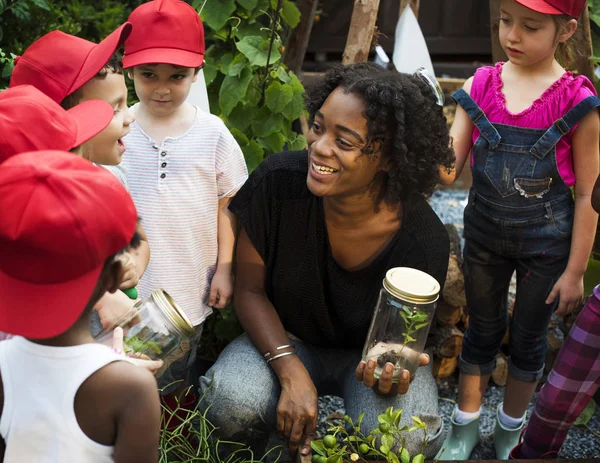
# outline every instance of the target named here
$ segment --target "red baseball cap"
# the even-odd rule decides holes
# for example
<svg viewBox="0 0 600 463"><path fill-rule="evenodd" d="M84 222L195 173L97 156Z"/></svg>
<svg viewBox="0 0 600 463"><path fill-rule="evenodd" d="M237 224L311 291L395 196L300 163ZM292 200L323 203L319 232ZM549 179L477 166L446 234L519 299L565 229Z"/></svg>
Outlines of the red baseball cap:
<svg viewBox="0 0 600 463"><path fill-rule="evenodd" d="M86 40L60 31L53 31L45 35L36 41L26 49L22 56L17 57L10 82L10 87L26 84L35 86L59 104L69 95L73 93L89 81L102 70L111 57L122 44L132 30L131 24L125 23L98 44Z"/></svg>
<svg viewBox="0 0 600 463"><path fill-rule="evenodd" d="M136 230L137 214L130 195L112 173L70 153L50 150L24 153L14 156L0 165L0 309L0 330L13 334L39 339L57 336L72 326L82 313L89 301L108 257L127 247Z"/></svg>
<svg viewBox="0 0 600 463"><path fill-rule="evenodd" d="M204 61L205 47L203 26L199 15L193 7L180 0L152 0L136 8L127 19L133 26L133 31L126 41L123 59L123 67L128 68L144 64L169 64L192 68L199 67Z"/></svg>
<svg viewBox="0 0 600 463"><path fill-rule="evenodd" d="M99 100L92 100L86 101L66 111L57 103L33 86L27 85L21 85L0 92L0 155L0 164L13 155L29 151L51 149L67 151L77 147L95 136L108 126L113 117L113 110L109 103Z"/></svg>
<svg viewBox="0 0 600 463"><path fill-rule="evenodd" d="M575 18L579 18L587 4L587 0L516 0L517 2L530 9L540 13L554 15L560 15L565 14Z"/></svg>

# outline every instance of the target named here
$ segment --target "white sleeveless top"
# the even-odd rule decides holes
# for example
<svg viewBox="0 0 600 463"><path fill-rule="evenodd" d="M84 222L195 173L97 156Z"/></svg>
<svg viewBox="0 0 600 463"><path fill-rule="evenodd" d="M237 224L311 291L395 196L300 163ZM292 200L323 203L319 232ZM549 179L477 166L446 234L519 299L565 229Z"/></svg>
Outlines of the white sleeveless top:
<svg viewBox="0 0 600 463"><path fill-rule="evenodd" d="M98 344L89 344L67 347L53 347L36 344L20 337L0 342L0 366L4 395L4 404L0 421L0 432L6 444L4 463L30 462L43 463L96 463L113 462L114 447L102 445L91 440L79 427L74 410L74 398L81 384L96 371L108 364L123 359L106 346Z"/></svg>

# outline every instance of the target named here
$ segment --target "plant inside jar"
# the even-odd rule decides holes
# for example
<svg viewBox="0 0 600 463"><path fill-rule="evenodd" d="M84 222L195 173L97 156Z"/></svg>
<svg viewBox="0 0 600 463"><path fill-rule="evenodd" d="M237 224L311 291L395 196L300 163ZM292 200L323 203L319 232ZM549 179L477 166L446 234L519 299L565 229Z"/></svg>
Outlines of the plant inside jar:
<svg viewBox="0 0 600 463"><path fill-rule="evenodd" d="M406 346L410 343L418 340L413 336L420 330L429 326L429 316L426 312L419 310L411 310L409 307L403 306L397 310L404 323L404 328L401 343L378 342L371 350L369 357L376 358L377 366L379 370L383 369L386 363L391 363L395 366L395 370L403 369L412 363L418 362L418 352Z"/></svg>
<svg viewBox="0 0 600 463"><path fill-rule="evenodd" d="M177 343L171 336L151 331L148 326L144 326L144 327L125 337L124 342L126 353L142 353L154 359L160 358L170 352Z"/></svg>

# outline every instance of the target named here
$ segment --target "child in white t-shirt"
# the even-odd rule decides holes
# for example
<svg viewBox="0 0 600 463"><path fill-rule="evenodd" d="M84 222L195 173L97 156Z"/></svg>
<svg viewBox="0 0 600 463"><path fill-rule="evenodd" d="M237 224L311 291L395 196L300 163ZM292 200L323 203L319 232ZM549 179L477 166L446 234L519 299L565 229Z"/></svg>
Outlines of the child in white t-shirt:
<svg viewBox="0 0 600 463"><path fill-rule="evenodd" d="M166 387L174 381L187 379L189 368L193 364L203 322L212 311L211 307L224 308L232 297L232 265L236 227L235 217L228 209L230 200L247 179L247 170L242 152L233 137L220 119L185 101L204 61L205 48L203 28L198 14L191 6L180 0L153 0L134 9L128 20L134 27L125 44L123 65L134 82L135 90L140 102L133 107L136 120L125 140L127 150L123 163L127 171L130 190L144 224L153 257L138 287L142 297L161 287L171 295L197 329L197 333L191 343L189 355L171 365L158 384Z"/></svg>

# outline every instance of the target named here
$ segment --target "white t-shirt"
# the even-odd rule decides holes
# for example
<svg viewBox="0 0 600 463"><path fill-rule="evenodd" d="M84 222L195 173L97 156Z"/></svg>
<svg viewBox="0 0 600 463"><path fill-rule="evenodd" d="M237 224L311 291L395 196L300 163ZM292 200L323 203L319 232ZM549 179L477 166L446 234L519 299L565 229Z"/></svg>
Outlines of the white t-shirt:
<svg viewBox="0 0 600 463"><path fill-rule="evenodd" d="M0 343L0 373L2 377L4 404L0 421L0 432L6 444L4 463L40 462L47 463L113 463L114 447L100 444L89 438L80 428L74 411L74 398L81 384L95 372L109 363L123 359L106 346L98 344L88 344L66 347L42 346L18 336Z"/></svg>
<svg viewBox="0 0 600 463"><path fill-rule="evenodd" d="M187 132L175 138L167 136L160 147L136 123L132 124L130 133L124 139L126 150L121 166L125 166L130 191L135 203L143 227L147 235L151 254L149 265L138 286L140 296L145 297L158 288L164 289L184 311L194 326L199 326L212 311L208 303L211 279L216 269L218 250L218 199L233 197L249 176L242 151L233 137L220 119L197 108L195 119Z"/></svg>

